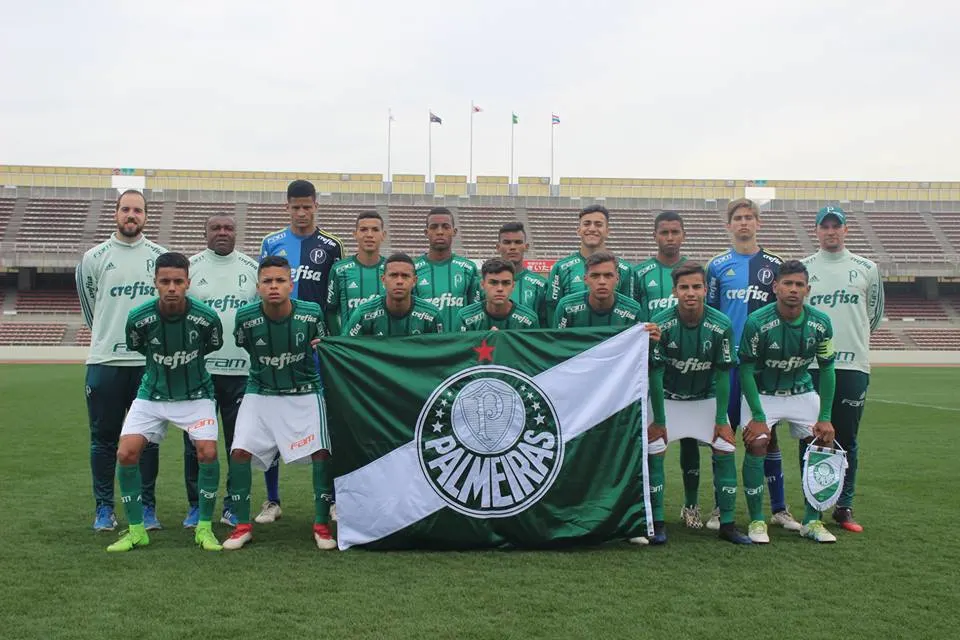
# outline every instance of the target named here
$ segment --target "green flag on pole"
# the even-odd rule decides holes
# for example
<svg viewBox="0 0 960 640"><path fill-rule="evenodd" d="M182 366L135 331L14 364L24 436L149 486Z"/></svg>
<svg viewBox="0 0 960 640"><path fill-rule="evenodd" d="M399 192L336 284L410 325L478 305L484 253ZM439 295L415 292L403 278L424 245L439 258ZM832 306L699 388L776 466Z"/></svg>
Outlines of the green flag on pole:
<svg viewBox="0 0 960 640"><path fill-rule="evenodd" d="M512 113L512 124L518 124L519 120L519 118L517 114L516 113Z"/></svg>
<svg viewBox="0 0 960 640"><path fill-rule="evenodd" d="M332 441L340 549L361 545L373 548L420 548L541 547L575 543L593 543L653 533L647 520L646 444L642 401L647 395L648 336L642 324L619 332L618 328L478 332L396 338L326 338L319 348Z"/></svg>

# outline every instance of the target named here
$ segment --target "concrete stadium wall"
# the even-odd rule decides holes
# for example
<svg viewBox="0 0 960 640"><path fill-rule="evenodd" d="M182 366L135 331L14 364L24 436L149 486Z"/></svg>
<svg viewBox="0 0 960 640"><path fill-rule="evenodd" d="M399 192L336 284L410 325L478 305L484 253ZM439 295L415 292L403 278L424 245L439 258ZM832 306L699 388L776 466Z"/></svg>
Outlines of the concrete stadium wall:
<svg viewBox="0 0 960 640"><path fill-rule="evenodd" d="M0 347L0 362L62 363L70 362L83 363L89 350L85 347L51 347L18 346L14 347ZM871 352L870 356L872 364L881 365L960 365L960 351L897 351L877 350Z"/></svg>

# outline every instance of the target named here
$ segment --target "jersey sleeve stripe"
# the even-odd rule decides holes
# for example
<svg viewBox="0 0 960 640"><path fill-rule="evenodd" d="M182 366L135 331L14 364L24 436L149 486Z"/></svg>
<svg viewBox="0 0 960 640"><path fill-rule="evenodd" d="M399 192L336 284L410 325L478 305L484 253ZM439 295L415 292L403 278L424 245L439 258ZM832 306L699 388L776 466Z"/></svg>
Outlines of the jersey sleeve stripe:
<svg viewBox="0 0 960 640"><path fill-rule="evenodd" d="M92 302L89 300L84 288L83 282L82 261L77 267L75 271L75 279L77 292L80 302L85 322L88 328L92 329L93 319L93 315Z"/></svg>

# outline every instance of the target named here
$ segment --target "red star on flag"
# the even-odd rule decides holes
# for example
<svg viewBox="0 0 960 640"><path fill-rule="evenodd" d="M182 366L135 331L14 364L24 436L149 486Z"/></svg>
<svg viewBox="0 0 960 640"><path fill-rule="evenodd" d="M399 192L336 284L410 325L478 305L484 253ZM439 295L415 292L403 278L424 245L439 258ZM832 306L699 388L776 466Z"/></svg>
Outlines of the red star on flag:
<svg viewBox="0 0 960 640"><path fill-rule="evenodd" d="M479 347L474 347L473 349L478 355L478 362L483 362L487 361L493 363L493 352L495 347L487 344L487 340L483 339Z"/></svg>

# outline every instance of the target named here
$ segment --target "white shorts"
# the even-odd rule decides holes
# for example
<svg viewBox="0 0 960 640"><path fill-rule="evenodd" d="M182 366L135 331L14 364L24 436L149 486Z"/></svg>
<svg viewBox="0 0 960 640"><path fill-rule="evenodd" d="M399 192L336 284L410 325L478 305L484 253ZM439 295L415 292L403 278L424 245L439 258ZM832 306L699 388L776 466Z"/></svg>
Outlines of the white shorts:
<svg viewBox="0 0 960 640"><path fill-rule="evenodd" d="M140 399L135 399L126 415L120 437L127 435L142 435L151 443L160 443L165 436L168 422L186 432L192 441L205 440L215 442L218 438L218 426L215 402L211 399L203 399L165 402Z"/></svg>
<svg viewBox="0 0 960 640"><path fill-rule="evenodd" d="M327 428L325 402L319 393L271 396L248 393L243 397L237 418L232 450L242 449L252 454L255 466L266 469L270 467L279 453L285 463L308 462L310 455L320 450L329 450L330 446Z"/></svg>
<svg viewBox="0 0 960 640"><path fill-rule="evenodd" d="M778 396L761 394L760 399L769 427L773 427L782 420L787 421L790 425L790 433L792 437L799 439L809 438L813 436L812 426L818 421L820 409L820 400L816 391L796 395ZM741 408L741 424L745 425L753 418L747 402L744 398Z"/></svg>
<svg viewBox="0 0 960 640"><path fill-rule="evenodd" d="M709 399L681 401L665 399L664 404L666 417L667 443L662 438L648 444L648 454L657 455L665 451L669 443L684 438L693 438L722 452L735 452L735 446L720 438L713 439L716 414L716 399ZM648 411L647 415L652 416L648 399Z"/></svg>

